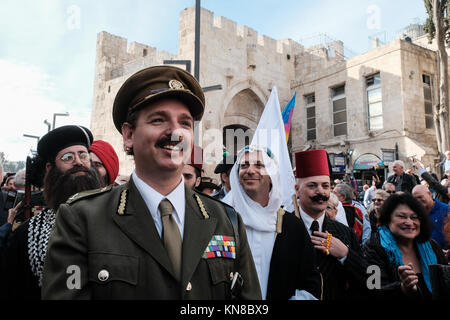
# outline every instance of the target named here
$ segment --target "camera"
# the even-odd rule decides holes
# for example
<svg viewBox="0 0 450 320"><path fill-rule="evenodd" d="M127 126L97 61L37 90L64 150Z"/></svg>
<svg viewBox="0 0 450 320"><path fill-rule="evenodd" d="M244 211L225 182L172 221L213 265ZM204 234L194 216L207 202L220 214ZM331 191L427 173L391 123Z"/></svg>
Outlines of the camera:
<svg viewBox="0 0 450 320"><path fill-rule="evenodd" d="M45 165L46 163L44 159L43 159L38 155L34 156L36 157L30 158L32 157L27 157L26 170L26 179L30 184L36 186L34 187L41 188L43 185L43 180L45 173Z"/></svg>

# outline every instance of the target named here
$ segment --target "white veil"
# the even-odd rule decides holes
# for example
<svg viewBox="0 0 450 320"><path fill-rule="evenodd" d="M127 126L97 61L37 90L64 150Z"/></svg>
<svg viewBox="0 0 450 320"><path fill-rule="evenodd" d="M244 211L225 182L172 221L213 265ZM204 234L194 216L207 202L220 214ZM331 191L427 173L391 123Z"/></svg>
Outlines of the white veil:
<svg viewBox="0 0 450 320"><path fill-rule="evenodd" d="M255 230L266 232L276 232L277 211L280 207L282 202L280 174L278 168L278 163L274 155L267 148L251 145L243 148L238 154L237 159L230 173L230 183L231 189L229 193L224 197L222 201L232 206L241 216L245 225ZM269 201L267 206L263 207L258 203L252 200L246 193L240 184L238 174L239 164L243 156L248 152L254 152L260 150L263 157L265 168L271 179L272 187L269 196Z"/></svg>

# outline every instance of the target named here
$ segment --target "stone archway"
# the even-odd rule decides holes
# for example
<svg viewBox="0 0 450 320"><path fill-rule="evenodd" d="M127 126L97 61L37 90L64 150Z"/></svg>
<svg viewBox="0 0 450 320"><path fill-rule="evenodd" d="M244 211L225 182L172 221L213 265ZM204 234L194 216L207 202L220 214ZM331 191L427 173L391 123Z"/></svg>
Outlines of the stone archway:
<svg viewBox="0 0 450 320"><path fill-rule="evenodd" d="M264 108L264 104L258 96L253 90L246 88L236 93L232 98L226 107L223 119L223 144L230 153L235 153L245 145L250 143Z"/></svg>

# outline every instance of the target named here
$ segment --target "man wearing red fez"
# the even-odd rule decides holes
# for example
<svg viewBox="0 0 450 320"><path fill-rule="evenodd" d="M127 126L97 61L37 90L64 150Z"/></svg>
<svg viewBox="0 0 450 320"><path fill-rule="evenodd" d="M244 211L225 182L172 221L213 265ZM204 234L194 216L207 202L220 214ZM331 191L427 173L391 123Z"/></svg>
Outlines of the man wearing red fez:
<svg viewBox="0 0 450 320"><path fill-rule="evenodd" d="M108 142L101 140L94 141L89 149L91 157L92 162L94 166L97 170L100 176L101 180L102 187L113 184L118 174L119 170L119 160L117 155L114 149Z"/></svg>
<svg viewBox="0 0 450 320"><path fill-rule="evenodd" d="M182 174L184 179L184 183L191 189L198 187L201 181L202 159L203 151L201 147L194 145L194 148L192 149L191 158L189 163L183 167Z"/></svg>
<svg viewBox="0 0 450 320"><path fill-rule="evenodd" d="M367 295L366 276L367 265L364 259L355 234L351 229L344 225L327 217L325 211L331 190L330 179L330 166L326 150L309 150L295 153L297 183L295 187L299 201L300 216L311 237L312 242L316 250L318 268L322 275L323 281L323 289L322 296L323 300L346 299L362 298Z"/></svg>

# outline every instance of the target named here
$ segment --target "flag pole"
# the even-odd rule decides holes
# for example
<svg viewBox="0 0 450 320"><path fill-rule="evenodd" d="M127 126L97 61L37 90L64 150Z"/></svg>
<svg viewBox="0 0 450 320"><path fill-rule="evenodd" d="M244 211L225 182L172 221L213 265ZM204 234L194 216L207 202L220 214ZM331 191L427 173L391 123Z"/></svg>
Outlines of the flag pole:
<svg viewBox="0 0 450 320"><path fill-rule="evenodd" d="M298 217L296 218L300 218L300 214L298 205L297 200L297 195L295 194L293 195L292 196L292 201L294 206L295 214Z"/></svg>

